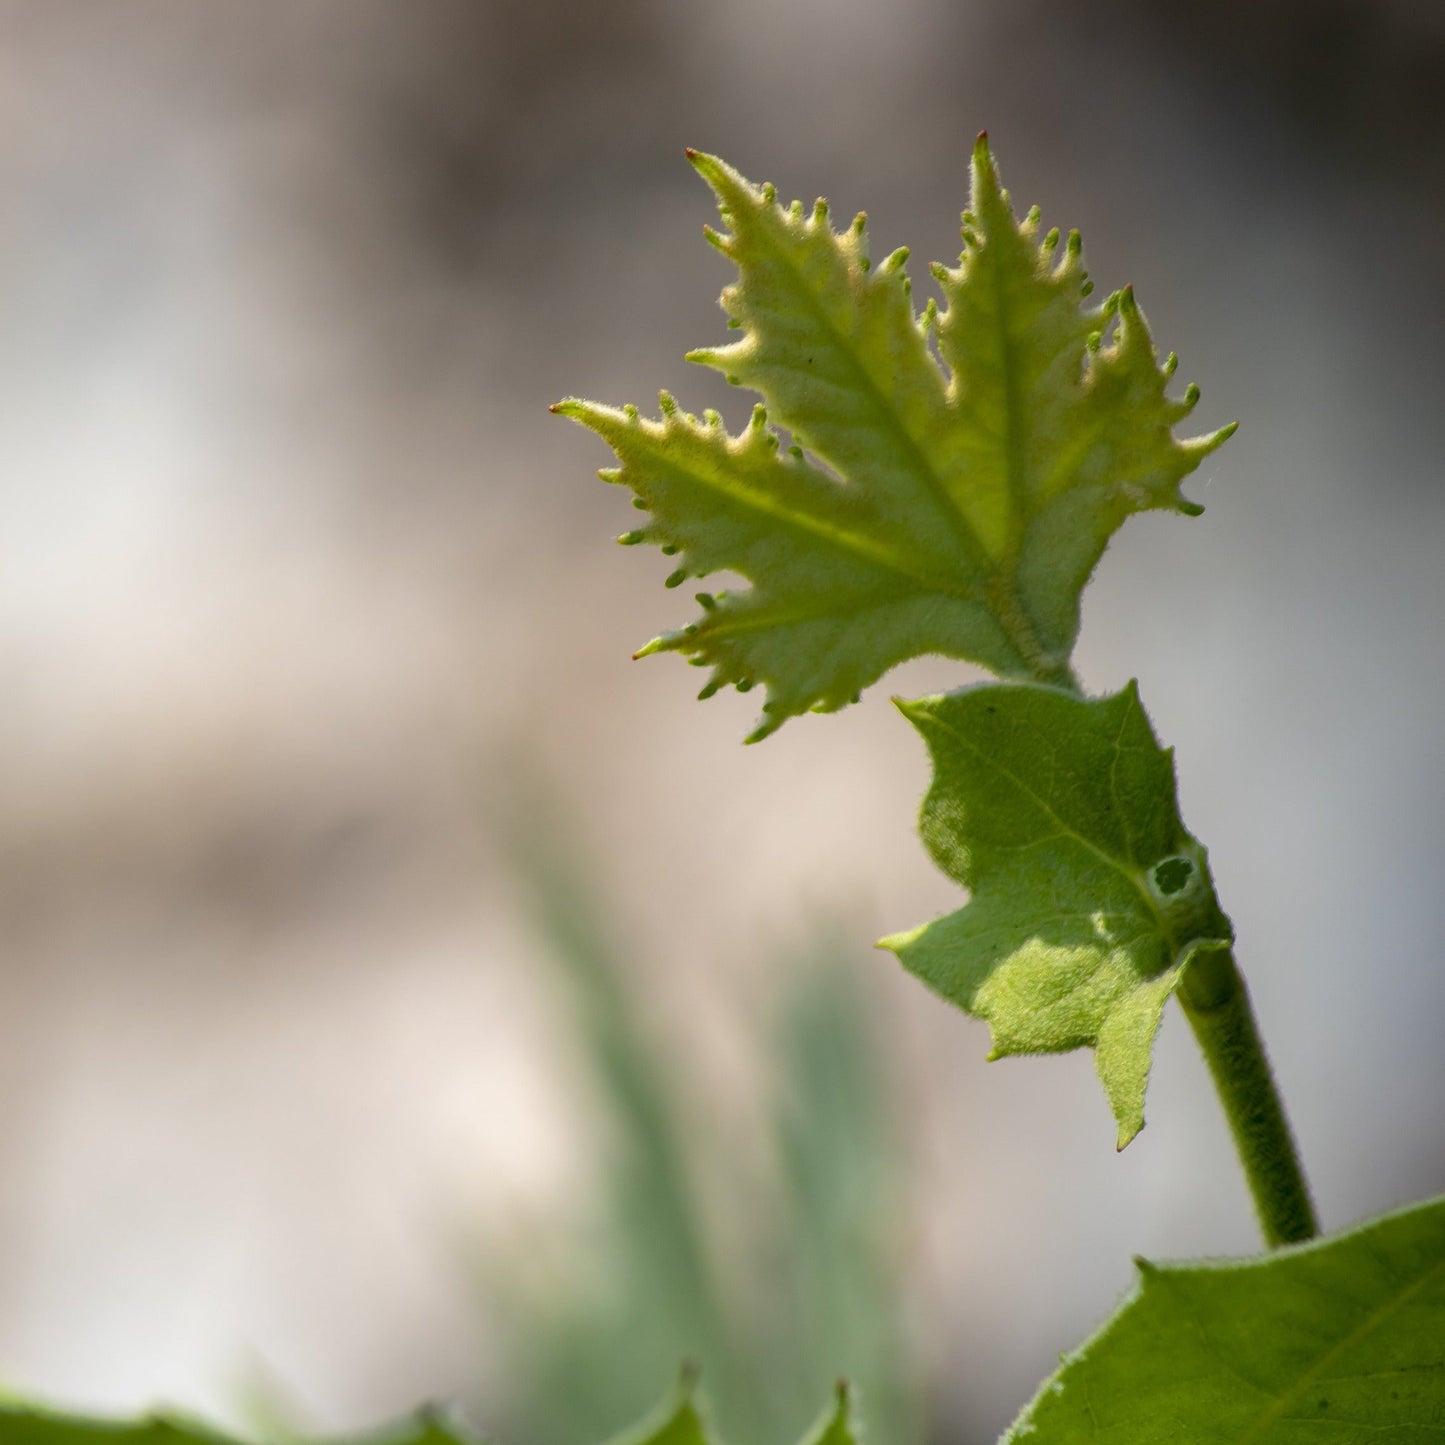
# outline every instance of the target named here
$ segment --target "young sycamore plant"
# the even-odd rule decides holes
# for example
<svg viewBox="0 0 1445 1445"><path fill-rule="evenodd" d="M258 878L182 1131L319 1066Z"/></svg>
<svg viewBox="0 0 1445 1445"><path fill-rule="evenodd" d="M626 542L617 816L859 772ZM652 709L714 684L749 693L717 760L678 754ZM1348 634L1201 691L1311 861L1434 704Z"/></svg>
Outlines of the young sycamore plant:
<svg viewBox="0 0 1445 1445"><path fill-rule="evenodd" d="M1081 592L1115 530L1135 511L1198 512L1179 485L1234 429L1177 440L1199 390L1168 396L1175 356L1160 363L1146 322L1129 288L1092 305L1077 233L1043 232L1037 209L1017 220L983 136L977 141L959 265L932 268L944 300L915 311L904 249L871 266L864 217L835 232L825 203L785 206L711 155L687 154L719 199L725 230L706 233L740 273L721 298L738 341L690 355L765 398L741 433L730 435L716 412L686 415L664 391L659 419L572 398L552 408L599 433L621 461L602 478L628 486L650 520L618 540L653 543L678 560L668 586L720 570L744 577L748 590L697 594L697 617L640 650L678 652L711 672L701 694L766 687L755 743L803 712L839 709L898 662L932 652L983 665L1001 680L897 705L927 745L935 772L920 819L925 847L970 899L947 917L883 940L910 972L991 1028L992 1057L1092 1048L1122 1149L1140 1132L1153 1038L1170 997L1177 996L1208 1062L1257 1213L1267 1252L1241 1261L1139 1266L1135 1289L1097 1334L1064 1360L1003 1438L1033 1445L1264 1442L1445 1442L1445 1198L1419 1204L1324 1240L1235 959L1231 924L1216 898L1205 851L1178 817L1172 754L1156 740L1134 684L1103 699L1085 696L1071 667ZM0 1407L0 1445L226 1445L215 1433L169 1420L117 1427L16 1407ZM712 1445L686 1370L669 1401L625 1445ZM854 1402L842 1384L806 1445L855 1445ZM399 1445L456 1445L465 1437L447 1420L425 1414L387 1438Z"/></svg>
<svg viewBox="0 0 1445 1445"><path fill-rule="evenodd" d="M601 477L630 487L649 522L618 540L653 543L678 561L667 586L722 570L746 578L748 590L698 594L699 614L638 653L673 651L710 670L703 698L727 684L767 689L754 743L803 712L841 708L897 662L933 652L983 665L1001 681L896 705L925 741L935 773L920 815L924 845L970 900L949 916L882 941L914 975L990 1027L993 1057L1092 1048L1122 1150L1141 1130L1153 1039L1169 997L1177 996L1209 1064L1270 1254L1240 1263L1140 1267L1137 1288L1112 1319L1047 1381L1005 1438L1049 1442L1376 1440L1445 1440L1445 1200L1431 1201L1319 1243L1314 1210L1201 845L1179 819L1172 754L1157 741L1133 683L1112 697L1086 697L1071 667L1081 593L1114 532L1135 511L1199 512L1179 485L1235 428L1180 440L1173 432L1199 401L1195 385L1171 399L1174 354L1161 363L1131 288L1092 304L1077 233L1044 232L1037 208L1017 219L983 136L977 141L958 266L931 268L943 299L915 310L904 248L871 265L864 216L835 232L825 203L784 205L711 155L687 154L719 199L724 229L706 235L739 271L720 299L738 340L689 355L764 398L737 436L710 410L699 420L662 392L659 419L571 398L553 408L599 433L622 463ZM815 1439L848 1436L849 1404L842 1394Z"/></svg>

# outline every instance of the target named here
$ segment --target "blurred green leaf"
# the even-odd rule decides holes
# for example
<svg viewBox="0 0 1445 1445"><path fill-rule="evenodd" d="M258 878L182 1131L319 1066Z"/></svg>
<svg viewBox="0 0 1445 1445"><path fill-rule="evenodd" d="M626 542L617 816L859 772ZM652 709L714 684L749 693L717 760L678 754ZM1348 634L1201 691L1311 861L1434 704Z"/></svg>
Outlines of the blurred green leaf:
<svg viewBox="0 0 1445 1445"><path fill-rule="evenodd" d="M587 1246L547 1284L525 1278L532 1261L498 1250L486 1268L485 1285L504 1328L507 1431L513 1438L580 1445L636 1413L681 1357L699 1362L727 1436L756 1445L790 1441L841 1372L859 1384L892 1445L909 1445L916 1437L916 1388L895 1318L900 1272L892 1237L894 1172L886 1134L886 1091L877 1048L856 981L822 934L776 965L787 979L779 1022L761 1037L774 1087L757 1135L759 1151L718 1169L738 1152L689 1102L685 1086L664 1068L639 1012L639 998L585 877L534 802L507 839L523 895L575 1001L575 1029L598 1089L590 1102L614 1147L589 1201Z"/></svg>
<svg viewBox="0 0 1445 1445"><path fill-rule="evenodd" d="M661 1406L639 1424L613 1438L607 1445L712 1445L713 1439L695 1397L696 1371L694 1367L684 1367L674 1391Z"/></svg>
<svg viewBox="0 0 1445 1445"><path fill-rule="evenodd" d="M770 1299L788 1325L783 1332L796 1356L789 1383L789 1418L841 1375L860 1387L872 1433L893 1445L916 1440L920 1434L921 1376L898 1318L903 1283L896 1223L902 1214L901 1172L879 1039L861 980L844 964L844 950L821 935L791 963L793 980L773 1043L780 1077L776 1121L782 1200L775 1243L780 1265L771 1279Z"/></svg>
<svg viewBox="0 0 1445 1445"><path fill-rule="evenodd" d="M527 1278L531 1260L507 1250L484 1262L485 1286L505 1324L504 1415L515 1438L580 1445L634 1418L682 1358L697 1360L724 1397L734 1376L734 1348L728 1315L698 1207L683 1126L675 1114L677 1092L662 1075L638 1014L626 973L580 870L568 858L556 832L537 822L547 811L533 802L507 836L517 880L543 941L572 993L576 1034L597 1088L592 1103L614 1147L591 1203L586 1260L564 1263L556 1280Z"/></svg>
<svg viewBox="0 0 1445 1445"><path fill-rule="evenodd" d="M614 1438L608 1445L718 1445L718 1441L696 1399L695 1392L697 1371L687 1366L681 1373L677 1386L667 1401L639 1425ZM851 1386L840 1381L834 1388L832 1401L805 1436L801 1445L858 1445L859 1435L854 1418Z"/></svg>
<svg viewBox="0 0 1445 1445"><path fill-rule="evenodd" d="M52 1412L18 1404L0 1405L0 1445L241 1445L237 1438L175 1415L157 1413L133 1422L108 1421ZM345 1445L480 1445L476 1437L461 1430L436 1411L424 1410L412 1419L389 1428L350 1439Z"/></svg>

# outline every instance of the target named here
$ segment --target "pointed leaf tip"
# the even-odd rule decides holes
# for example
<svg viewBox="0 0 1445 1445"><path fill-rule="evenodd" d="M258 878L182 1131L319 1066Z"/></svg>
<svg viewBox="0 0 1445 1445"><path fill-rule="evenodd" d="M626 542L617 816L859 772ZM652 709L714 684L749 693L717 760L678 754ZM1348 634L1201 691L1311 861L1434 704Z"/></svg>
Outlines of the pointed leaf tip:
<svg viewBox="0 0 1445 1445"><path fill-rule="evenodd" d="M980 224L986 226L986 215L987 203L1002 196L1001 184L996 163L989 144L987 133L983 131L975 142L971 158L972 185L970 199L970 208L978 218Z"/></svg>

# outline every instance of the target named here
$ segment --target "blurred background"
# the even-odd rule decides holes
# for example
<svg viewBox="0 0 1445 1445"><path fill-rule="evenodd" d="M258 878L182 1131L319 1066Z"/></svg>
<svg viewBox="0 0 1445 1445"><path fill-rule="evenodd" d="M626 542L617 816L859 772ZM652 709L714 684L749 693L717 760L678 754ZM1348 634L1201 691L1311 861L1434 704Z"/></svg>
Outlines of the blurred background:
<svg viewBox="0 0 1445 1445"><path fill-rule="evenodd" d="M588 1445L665 1394L681 1354L696 1357L733 1445L785 1445L850 1374L880 1445L988 1442L1131 1281L1130 1257L1251 1251L1254 1228L1202 1066L1180 1018L1162 1028L1146 1133L1120 1157L1088 1055L985 1066L986 1037L867 945L958 904L911 832L927 773L921 746L884 699L968 680L956 664L916 662L852 708L741 749L756 698L693 703L697 675L629 651L687 615L661 559L610 544L634 514L593 477L606 451L545 408L567 392L646 404L662 385L741 424L747 403L681 356L724 335L715 300L728 268L700 237L713 205L680 153L695 144L792 194L870 210L875 251L952 259L972 136L987 127L1016 200L1081 231L1100 287L1134 282L1161 344L1202 387L1201 430L1238 417L1242 431L1186 488L1207 514L1131 521L1089 592L1078 664L1097 692L1137 675L1161 737L1177 745L1183 812L1211 859L1329 1228L1444 1188L1445 737L1442 733L1445 11L1428 0L1267 0L1166 7L1134 0L409 1L0 0L0 1383L77 1406L116 1412L165 1399L224 1421L339 1431L447 1397L505 1443Z"/></svg>

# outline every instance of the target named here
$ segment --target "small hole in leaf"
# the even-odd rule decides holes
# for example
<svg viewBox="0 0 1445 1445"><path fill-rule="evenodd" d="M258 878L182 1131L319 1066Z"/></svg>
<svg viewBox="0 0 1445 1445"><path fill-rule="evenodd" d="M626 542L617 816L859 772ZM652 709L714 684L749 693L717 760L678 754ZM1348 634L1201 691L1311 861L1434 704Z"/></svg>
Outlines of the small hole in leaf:
<svg viewBox="0 0 1445 1445"><path fill-rule="evenodd" d="M1165 859L1155 866L1153 873L1154 881L1162 895L1171 896L1178 893L1188 884L1193 873L1193 865L1188 859L1176 856Z"/></svg>

